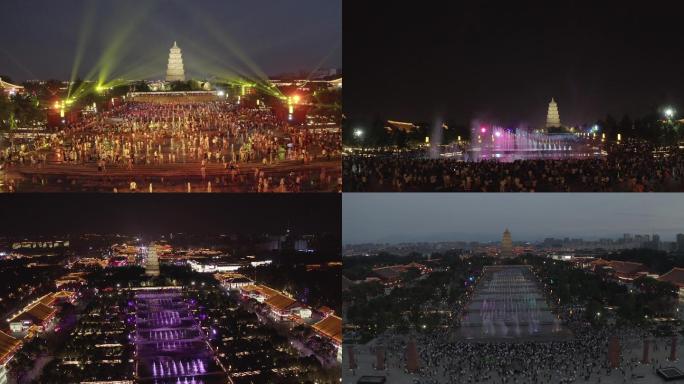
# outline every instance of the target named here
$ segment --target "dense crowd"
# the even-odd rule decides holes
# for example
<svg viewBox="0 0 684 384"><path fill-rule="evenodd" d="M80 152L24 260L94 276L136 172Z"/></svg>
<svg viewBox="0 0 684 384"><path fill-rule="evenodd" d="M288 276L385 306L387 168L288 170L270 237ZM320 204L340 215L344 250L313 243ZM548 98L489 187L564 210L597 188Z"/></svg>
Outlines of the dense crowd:
<svg viewBox="0 0 684 384"><path fill-rule="evenodd" d="M302 165L338 158L341 146L339 132L324 130L311 130L293 126L275 116L270 110L241 108L233 103L215 101L200 103L124 103L104 112L87 116L67 126L61 131L0 150L0 163L6 168L59 166L65 169L83 167L95 169L104 175L109 169L154 171L159 170L175 170L200 174L204 181L207 177L207 168L222 169L223 180L233 183L249 183L254 191L291 190L304 183L303 178L310 177L310 173L282 172L275 176L266 174L263 169L284 161ZM331 176L321 169L321 183L334 184L339 180L328 180ZM248 172L240 169L246 165L251 167Z"/></svg>
<svg viewBox="0 0 684 384"><path fill-rule="evenodd" d="M502 162L491 160L475 162L465 162L453 159L406 158L389 155L369 157L353 156L344 160L343 171L345 191L447 191L470 192L634 192L657 191L684 191L684 156L678 148L668 148L664 151L657 151L655 146L642 142L629 142L607 148L608 155L600 158L549 160L519 160L512 162Z"/></svg>
<svg viewBox="0 0 684 384"><path fill-rule="evenodd" d="M632 351L640 353L644 337L649 337L649 333L640 328L625 326L596 327L576 317L575 319L564 319L573 336L556 340L538 341L521 340L500 342L484 342L457 340L450 340L442 334L416 335L415 340L419 353L419 372L413 373L414 383L428 384L447 383L530 383L613 382L617 383L630 382L643 375L643 370L637 370L642 364ZM404 335L385 333L369 344L367 353L375 357L375 348L382 348L385 352L385 362L386 368L383 372L391 382L393 376L406 374L406 351L409 338ZM650 366L648 370L652 372L669 364L661 356L668 353L671 338L652 339L651 346L654 352L650 359ZM617 335L622 352L617 369L611 368L608 357L608 342L612 335Z"/></svg>

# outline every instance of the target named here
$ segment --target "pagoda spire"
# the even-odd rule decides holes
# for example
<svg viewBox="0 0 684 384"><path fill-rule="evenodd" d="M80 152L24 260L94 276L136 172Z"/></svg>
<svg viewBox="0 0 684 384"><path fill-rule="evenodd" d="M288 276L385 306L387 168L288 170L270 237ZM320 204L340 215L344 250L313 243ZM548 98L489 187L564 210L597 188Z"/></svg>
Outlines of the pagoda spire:
<svg viewBox="0 0 684 384"><path fill-rule="evenodd" d="M184 67L183 62L181 49L177 46L177 42L175 40L174 45L171 47L169 55L167 71L166 80L169 81L185 81Z"/></svg>
<svg viewBox="0 0 684 384"><path fill-rule="evenodd" d="M546 129L553 128L559 128L562 126L560 120L558 108L557 104L553 96L548 106L547 116L546 123Z"/></svg>

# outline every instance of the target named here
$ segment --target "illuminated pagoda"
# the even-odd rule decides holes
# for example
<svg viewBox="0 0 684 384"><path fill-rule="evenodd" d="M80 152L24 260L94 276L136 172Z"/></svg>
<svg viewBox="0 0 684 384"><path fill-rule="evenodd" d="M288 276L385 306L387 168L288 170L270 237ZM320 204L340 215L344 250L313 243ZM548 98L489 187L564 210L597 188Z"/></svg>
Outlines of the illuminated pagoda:
<svg viewBox="0 0 684 384"><path fill-rule="evenodd" d="M559 114L558 107L553 97L552 98L548 107L546 123L546 129L553 128L560 128L561 124Z"/></svg>
<svg viewBox="0 0 684 384"><path fill-rule="evenodd" d="M159 261L158 256L154 246L150 246L146 257L145 274L148 276L160 276Z"/></svg>
<svg viewBox="0 0 684 384"><path fill-rule="evenodd" d="M166 81L185 81L184 69L181 50L177 45L175 41L173 47L171 47L169 57L167 70Z"/></svg>
<svg viewBox="0 0 684 384"><path fill-rule="evenodd" d="M501 249L500 256L503 258L509 258L513 257L513 247L511 235L510 230L509 232L508 228L504 231L501 243Z"/></svg>

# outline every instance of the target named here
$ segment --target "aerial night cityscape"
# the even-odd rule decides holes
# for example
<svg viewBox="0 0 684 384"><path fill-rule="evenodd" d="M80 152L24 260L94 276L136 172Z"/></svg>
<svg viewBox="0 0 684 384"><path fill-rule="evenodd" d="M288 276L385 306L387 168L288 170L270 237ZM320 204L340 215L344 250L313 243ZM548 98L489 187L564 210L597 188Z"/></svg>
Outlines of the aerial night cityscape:
<svg viewBox="0 0 684 384"><path fill-rule="evenodd" d="M431 6L416 7L406 4L370 7L351 4L345 6L345 39L345 58L349 77L344 97L343 150L343 182L345 191L448 192L605 192L684 191L684 74L680 67L684 35L679 31L681 5L675 2L631 3L608 1L561 1L547 2L433 2ZM393 28L400 25L415 25L411 28ZM379 23L378 18L392 21Z"/></svg>
<svg viewBox="0 0 684 384"><path fill-rule="evenodd" d="M3 221L0 242L0 269L4 278L0 294L4 323L0 332L1 379L3 383L156 383L160 384L261 383L339 383L342 353L340 274L340 198L334 194L277 198L258 195L235 195L230 198L176 195L165 198L116 198L111 195L43 195L13 199L5 211L13 222ZM35 216L25 213L34 207L42 223L34 225Z"/></svg>
<svg viewBox="0 0 684 384"><path fill-rule="evenodd" d="M10 1L3 4L3 15L12 15L0 25L0 192L320 192L341 190L341 1L318 2L307 0L294 6L273 1L264 6L249 2L158 0L105 2L78 0L65 3L40 0L30 2Z"/></svg>
<svg viewBox="0 0 684 384"><path fill-rule="evenodd" d="M331 0L3 0L0 15L0 384L658 384L684 382L684 62L683 3L660 0L634 3L605 0L422 2Z"/></svg>
<svg viewBox="0 0 684 384"><path fill-rule="evenodd" d="M649 195L625 194L494 194L344 194L343 199L343 270L342 274L344 334L343 349L343 383L655 383L684 378L684 364L681 356L684 312L684 208L678 194Z"/></svg>

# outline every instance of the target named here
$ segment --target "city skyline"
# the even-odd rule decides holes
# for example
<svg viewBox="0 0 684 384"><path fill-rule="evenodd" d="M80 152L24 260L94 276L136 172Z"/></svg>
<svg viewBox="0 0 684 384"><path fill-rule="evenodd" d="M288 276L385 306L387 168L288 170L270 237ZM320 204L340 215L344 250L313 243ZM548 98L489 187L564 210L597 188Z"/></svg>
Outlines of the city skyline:
<svg viewBox="0 0 684 384"><path fill-rule="evenodd" d="M62 194L13 195L12 202L2 209L8 220L3 220L0 226L0 232L6 235L54 235L70 233L119 233L149 235L177 232L216 234L228 232L243 233L278 233L290 228L303 232L339 234L340 230L341 201L335 195L317 194L302 197L283 195L264 196L255 194L237 194L228 198L220 195L194 194L181 195L177 194L163 195L120 195L98 194L66 195ZM324 217L319 212L329 212Z"/></svg>
<svg viewBox="0 0 684 384"><path fill-rule="evenodd" d="M345 28L344 35L348 81L345 96L346 115L359 126L370 125L375 118L429 123L446 120L464 124L479 120L508 125L526 124L536 128L544 126L547 106L552 97L558 102L562 122L568 126L594 122L610 114L619 121L626 113L633 119L670 104L681 105L684 100L681 90L684 78L675 66L681 57L682 34L676 31L678 12L654 5L601 3L557 1L552 3L438 3L426 8L394 3L390 8L381 2L357 8L353 4L345 7L345 17L355 28ZM382 18L396 25L407 25L423 20L420 28L387 28L386 24L373 22ZM672 60L660 60L666 53Z"/></svg>
<svg viewBox="0 0 684 384"><path fill-rule="evenodd" d="M586 240L595 240L601 238L621 238L625 233L636 234L659 235L661 241L674 241L677 234L684 233L684 209L675 195L667 194L642 196L627 194L544 194L499 196L483 194L426 194L422 193L376 194L347 194L343 196L343 244L432 242L461 241L500 242L503 231L508 227L514 242L531 242L542 241L546 238L582 238ZM459 222L460 218L467 218L467 222Z"/></svg>
<svg viewBox="0 0 684 384"><path fill-rule="evenodd" d="M49 79L69 80L74 74L88 81L91 70L113 77L164 78L169 47L176 40L183 49L186 71L196 76L214 75L221 77L243 74L256 78L289 72L312 71L322 68L340 68L342 62L341 39L341 2L322 2L308 1L298 4L296 12L289 12L293 5L275 2L257 5L248 1L225 2L213 0L203 0L191 3L176 0L164 2L153 0L142 3L128 0L112 3L78 0L66 3L40 1L27 3L16 1L4 3L4 14L11 15L0 26L0 74L12 77L15 82L36 79L44 80Z"/></svg>

